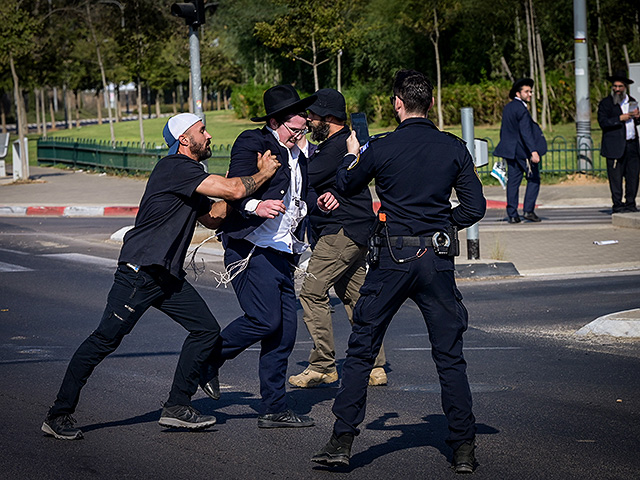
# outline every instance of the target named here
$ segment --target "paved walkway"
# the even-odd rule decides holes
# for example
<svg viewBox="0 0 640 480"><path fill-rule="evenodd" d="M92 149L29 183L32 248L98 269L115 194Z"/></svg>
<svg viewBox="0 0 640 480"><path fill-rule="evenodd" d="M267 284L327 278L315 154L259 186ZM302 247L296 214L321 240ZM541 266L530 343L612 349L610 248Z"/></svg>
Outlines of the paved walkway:
<svg viewBox="0 0 640 480"><path fill-rule="evenodd" d="M489 186L484 188L489 208L485 220L479 228L481 260L470 261L465 258L466 237L464 230L460 238L463 254L457 261L458 275L462 278L517 275L532 276L640 270L640 213L613 214L611 224L588 225L582 224L561 225L542 222L537 224L526 222L514 225L499 220L504 217L505 192L500 186ZM15 184L10 177L0 178L0 216L33 215L98 216L109 215L134 216L146 184L145 180L53 168L31 167L31 182ZM542 185L538 201L538 208L589 207L611 208L610 195L607 182L583 185ZM200 242L212 232L199 228L193 241ZM614 244L596 245L594 241L617 240ZM206 247L220 250L219 244L209 243ZM640 320L640 309L631 313Z"/></svg>

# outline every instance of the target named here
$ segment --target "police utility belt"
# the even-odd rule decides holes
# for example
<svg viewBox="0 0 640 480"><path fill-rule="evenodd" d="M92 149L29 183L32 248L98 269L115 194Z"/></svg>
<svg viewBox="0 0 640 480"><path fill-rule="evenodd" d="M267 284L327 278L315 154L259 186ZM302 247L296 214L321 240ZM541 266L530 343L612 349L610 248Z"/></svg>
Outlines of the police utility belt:
<svg viewBox="0 0 640 480"><path fill-rule="evenodd" d="M444 256L459 256L459 242L457 228L453 226L449 228L447 232L437 232L429 236L390 236L386 222L386 215L380 213L374 234L369 240L368 261L370 265L374 265L378 263L381 248L387 248L393 261L400 264L416 260L426 253L427 249L432 247L436 254ZM397 258L394 249L400 249L404 247L417 247L416 253L413 256L404 258Z"/></svg>

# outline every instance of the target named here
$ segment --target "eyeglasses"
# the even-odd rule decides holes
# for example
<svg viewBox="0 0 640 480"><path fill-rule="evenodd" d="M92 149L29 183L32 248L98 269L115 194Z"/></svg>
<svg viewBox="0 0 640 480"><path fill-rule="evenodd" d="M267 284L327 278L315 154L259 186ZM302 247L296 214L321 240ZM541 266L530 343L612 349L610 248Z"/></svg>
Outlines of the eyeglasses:
<svg viewBox="0 0 640 480"><path fill-rule="evenodd" d="M389 98L392 106L395 106L395 99L396 97L400 99L403 102L405 102L403 98L397 95L394 95L390 97Z"/></svg>
<svg viewBox="0 0 640 480"><path fill-rule="evenodd" d="M282 124L286 127L286 128L292 135L292 137L297 138L295 137L300 138L308 133L308 128L298 129L294 129L290 127L285 123Z"/></svg>

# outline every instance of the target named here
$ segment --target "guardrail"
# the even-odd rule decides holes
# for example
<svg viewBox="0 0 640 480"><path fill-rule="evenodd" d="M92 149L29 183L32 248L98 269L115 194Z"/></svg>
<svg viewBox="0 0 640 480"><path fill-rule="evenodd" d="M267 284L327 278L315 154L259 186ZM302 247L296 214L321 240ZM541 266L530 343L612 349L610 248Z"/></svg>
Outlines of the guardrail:
<svg viewBox="0 0 640 480"><path fill-rule="evenodd" d="M111 142L60 138L51 138L37 140L37 156L39 164L64 164L77 168L84 167L99 169L126 171L136 173L150 172L158 160L168 154L168 148L164 146L148 145L144 148L138 143L130 143L117 142L113 147ZM563 136L555 136L548 144L548 153L542 157L540 168L541 174L569 174L582 171L578 164L578 157L591 159L590 173L606 173L606 159L601 157L599 147L578 150L574 142L568 142ZM224 175L227 171L230 157L231 145L211 145L212 156L208 161L208 172ZM493 155L494 146L491 138L483 138L488 142L490 159L488 165L477 170L480 175L490 175L493 163L499 159Z"/></svg>
<svg viewBox="0 0 640 480"><path fill-rule="evenodd" d="M547 154L542 157L540 164L540 170L541 174L569 174L583 171L579 166L578 159L591 159L589 173L606 173L606 159L600 155L600 147L595 145L589 149L577 149L575 141L569 142L562 136L557 136L548 142L548 149ZM494 162L499 160L499 157L493 156L494 147L493 142L490 138L483 138L488 142L490 158L487 166L478 169L478 173L482 175L490 175Z"/></svg>
<svg viewBox="0 0 640 480"><path fill-rule="evenodd" d="M143 173L150 172L158 161L168 154L168 148L164 145L147 144L144 148L138 143L130 142L117 142L113 145L108 141L96 141L88 139L55 138L37 139L37 154L38 164L54 165L61 164L71 166L75 168L88 168L123 171L135 173ZM208 169L209 173L225 174L228 168L231 145L211 145L212 156L208 161Z"/></svg>

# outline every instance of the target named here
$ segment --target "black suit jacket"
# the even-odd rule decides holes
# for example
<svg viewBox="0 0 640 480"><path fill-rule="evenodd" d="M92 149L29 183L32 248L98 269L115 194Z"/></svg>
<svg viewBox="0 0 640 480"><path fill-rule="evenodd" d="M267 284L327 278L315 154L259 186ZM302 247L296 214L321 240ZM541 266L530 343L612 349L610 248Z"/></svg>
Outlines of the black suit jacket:
<svg viewBox="0 0 640 480"><path fill-rule="evenodd" d="M623 113L621 107L613 103L613 98L610 94L600 102L598 108L598 122L602 131L601 155L606 158L619 158L623 156L626 145L626 133L625 122L622 122L619 117ZM640 119L635 119L635 125L640 124ZM631 96L629 101L636 101ZM638 135L636 135L636 141L638 141Z"/></svg>
<svg viewBox="0 0 640 480"><path fill-rule="evenodd" d="M531 159L531 153L535 151L541 156L545 154L547 150L547 146L546 141L539 126L533 120L525 104L520 99L514 99L504 107L500 135L500 141L493 153L496 156L507 159L512 159L516 160L524 166L526 159Z"/></svg>
<svg viewBox="0 0 640 480"><path fill-rule="evenodd" d="M228 177L248 176L257 173L257 154L269 150L276 155L281 166L273 177L259 188L254 194L238 201L229 202L233 208L231 213L226 219L220 230L232 238L239 239L243 238L266 220L255 215L248 214L244 208L247 202L251 199L265 200L270 199L282 200L290 187L291 173L288 163L288 150L278 142L270 131L265 126L262 129L247 130L240 134L232 148ZM301 153L298 159L301 172L303 187L301 197L305 200L309 212L316 207L317 196L309 184L307 158ZM298 238L303 239L302 233L307 225L302 221L295 233Z"/></svg>

